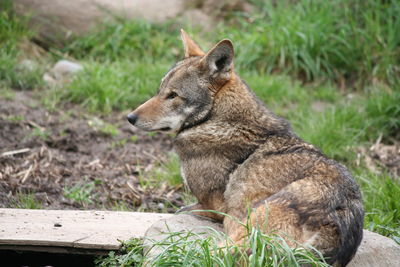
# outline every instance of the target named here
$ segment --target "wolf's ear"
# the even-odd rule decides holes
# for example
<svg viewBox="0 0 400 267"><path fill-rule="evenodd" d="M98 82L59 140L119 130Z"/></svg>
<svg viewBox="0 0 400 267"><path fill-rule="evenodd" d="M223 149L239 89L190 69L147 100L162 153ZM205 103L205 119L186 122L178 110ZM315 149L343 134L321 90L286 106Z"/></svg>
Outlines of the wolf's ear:
<svg viewBox="0 0 400 267"><path fill-rule="evenodd" d="M231 70L233 69L233 65L234 51L232 42L228 39L224 39L214 46L201 60L202 63L209 72L211 76L215 78L219 77L229 79Z"/></svg>
<svg viewBox="0 0 400 267"><path fill-rule="evenodd" d="M189 36L182 28L181 31L181 37L183 42L185 53L185 58L188 58L194 56L203 56L204 54L204 53L201 49Z"/></svg>

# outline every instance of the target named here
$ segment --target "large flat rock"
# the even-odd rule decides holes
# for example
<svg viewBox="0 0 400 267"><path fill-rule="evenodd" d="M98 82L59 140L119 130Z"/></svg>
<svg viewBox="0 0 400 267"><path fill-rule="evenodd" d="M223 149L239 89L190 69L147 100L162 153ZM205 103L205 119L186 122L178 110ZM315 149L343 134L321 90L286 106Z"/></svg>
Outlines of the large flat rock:
<svg viewBox="0 0 400 267"><path fill-rule="evenodd" d="M359 248L355 256L352 260L347 266L350 267L390 267L400 266L400 246L394 240L380 235L376 233L364 230L364 234L363 239Z"/></svg>

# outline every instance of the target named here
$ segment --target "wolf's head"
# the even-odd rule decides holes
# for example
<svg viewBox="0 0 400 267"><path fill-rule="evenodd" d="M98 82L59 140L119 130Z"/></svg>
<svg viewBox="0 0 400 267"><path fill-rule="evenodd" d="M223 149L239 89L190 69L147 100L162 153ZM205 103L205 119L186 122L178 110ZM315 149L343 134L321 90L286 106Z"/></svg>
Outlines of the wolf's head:
<svg viewBox="0 0 400 267"><path fill-rule="evenodd" d="M148 131L163 131L178 132L183 129L192 127L206 120L211 112L213 105L214 97L218 90L232 78L233 72L233 59L234 53L233 46L230 40L224 39L217 44L205 54L196 43L181 29L181 35L184 46L185 54L185 58L174 65L172 69L166 74L162 80L157 94L132 112L127 117L129 122L139 128Z"/></svg>

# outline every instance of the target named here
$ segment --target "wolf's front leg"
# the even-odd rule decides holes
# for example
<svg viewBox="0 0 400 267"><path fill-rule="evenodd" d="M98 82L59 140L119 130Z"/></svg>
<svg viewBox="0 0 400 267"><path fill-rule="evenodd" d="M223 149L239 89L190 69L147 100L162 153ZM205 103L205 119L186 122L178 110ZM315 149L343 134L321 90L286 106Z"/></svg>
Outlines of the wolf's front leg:
<svg viewBox="0 0 400 267"><path fill-rule="evenodd" d="M221 222L223 221L224 216L215 212L211 211L206 211L211 209L206 207L199 203L193 203L195 204L188 205L180 208L176 213L188 212L189 213L198 216L206 217L216 221Z"/></svg>

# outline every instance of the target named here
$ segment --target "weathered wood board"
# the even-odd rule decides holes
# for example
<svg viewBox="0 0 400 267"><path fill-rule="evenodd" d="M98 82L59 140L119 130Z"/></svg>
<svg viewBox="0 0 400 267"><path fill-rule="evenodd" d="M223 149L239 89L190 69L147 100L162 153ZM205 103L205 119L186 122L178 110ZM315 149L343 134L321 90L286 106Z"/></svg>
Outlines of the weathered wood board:
<svg viewBox="0 0 400 267"><path fill-rule="evenodd" d="M0 249L4 249L63 252L86 253L98 253L102 251L115 250L119 249L121 244L118 240L128 240L132 238L142 238L149 227L155 222L161 219L165 219L171 216L171 214L144 213L138 212L102 211L92 210L88 211L66 210L38 210L16 209L0 209Z"/></svg>

